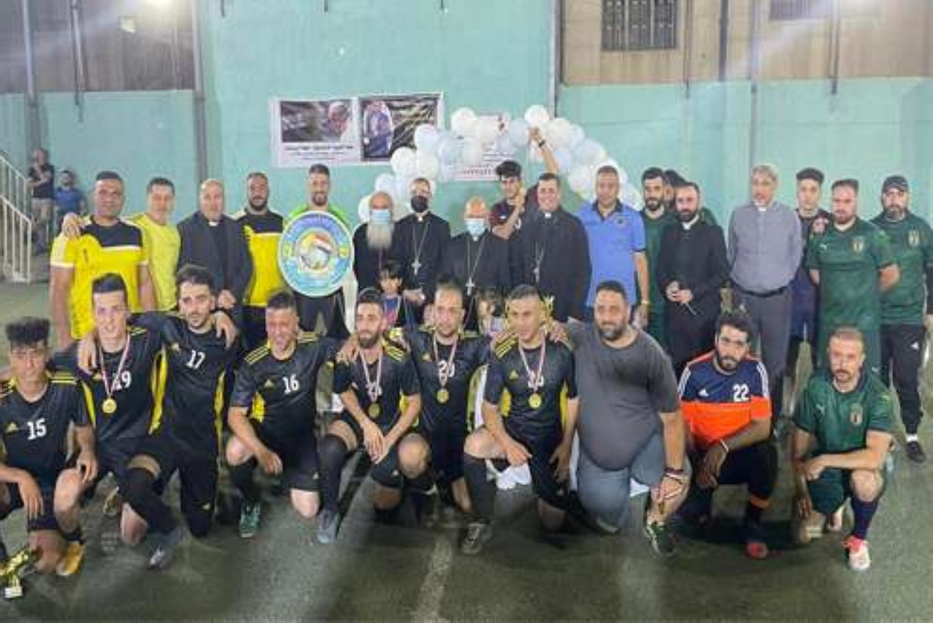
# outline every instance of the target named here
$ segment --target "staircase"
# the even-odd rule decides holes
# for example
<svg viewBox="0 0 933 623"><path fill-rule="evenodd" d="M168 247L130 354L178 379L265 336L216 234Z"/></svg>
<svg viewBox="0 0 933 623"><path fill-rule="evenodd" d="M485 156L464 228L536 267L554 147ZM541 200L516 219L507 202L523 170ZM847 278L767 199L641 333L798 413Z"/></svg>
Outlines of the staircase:
<svg viewBox="0 0 933 623"><path fill-rule="evenodd" d="M31 190L27 184L27 178L7 159L0 154L0 280L17 283L29 283L33 282L32 265L32 242L33 224L31 218Z"/></svg>

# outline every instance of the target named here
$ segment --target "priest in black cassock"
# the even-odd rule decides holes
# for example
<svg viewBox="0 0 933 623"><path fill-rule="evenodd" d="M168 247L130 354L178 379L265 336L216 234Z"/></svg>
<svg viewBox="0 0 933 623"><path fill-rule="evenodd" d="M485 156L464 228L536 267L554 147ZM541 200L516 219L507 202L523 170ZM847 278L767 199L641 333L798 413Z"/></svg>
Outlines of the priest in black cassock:
<svg viewBox="0 0 933 623"><path fill-rule="evenodd" d="M524 283L536 286L545 299L550 302L553 317L560 322L566 322L569 316L582 321L584 317L584 307L591 271L587 237L582 223L574 216L564 210L560 204L560 179L552 173L543 173L537 183L539 212L524 225L520 259Z"/></svg>
<svg viewBox="0 0 933 623"><path fill-rule="evenodd" d="M400 220L396 225L391 255L402 263L405 270L404 298L411 303L420 323L425 303L433 298L435 286L442 271L444 254L450 242L450 229L448 221L430 212L430 200L432 195L430 183L426 178L416 178L411 184L411 205L413 212Z"/></svg>
<svg viewBox="0 0 933 623"><path fill-rule="evenodd" d="M353 235L354 251L354 261L353 268L358 284L358 291L379 287L380 272L387 262L392 258L391 249L395 226L392 219L393 201L387 193L378 190L370 196L368 221L359 225Z"/></svg>
<svg viewBox="0 0 933 623"><path fill-rule="evenodd" d="M485 201L479 197L471 197L465 206L464 219L466 231L453 239L445 255L445 263L444 274L455 278L464 289L465 297L464 302L466 313L464 324L467 329L477 331L477 313L474 295L482 289L494 288L505 297L510 289L509 251L507 242L488 231L489 209Z"/></svg>

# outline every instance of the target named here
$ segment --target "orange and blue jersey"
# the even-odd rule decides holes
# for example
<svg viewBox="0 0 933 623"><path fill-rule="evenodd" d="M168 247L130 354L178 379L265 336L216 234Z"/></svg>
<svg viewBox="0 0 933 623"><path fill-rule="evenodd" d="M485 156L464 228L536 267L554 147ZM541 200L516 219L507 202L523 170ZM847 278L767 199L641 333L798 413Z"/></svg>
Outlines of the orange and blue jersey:
<svg viewBox="0 0 933 623"><path fill-rule="evenodd" d="M753 419L769 419L771 415L771 404L767 374L763 365L759 360L749 357L741 361L734 372L727 373L717 368L714 361L715 350L691 361L686 367L681 377L679 389L683 413L695 445L700 449L705 449L722 439L726 438L750 424Z"/></svg>

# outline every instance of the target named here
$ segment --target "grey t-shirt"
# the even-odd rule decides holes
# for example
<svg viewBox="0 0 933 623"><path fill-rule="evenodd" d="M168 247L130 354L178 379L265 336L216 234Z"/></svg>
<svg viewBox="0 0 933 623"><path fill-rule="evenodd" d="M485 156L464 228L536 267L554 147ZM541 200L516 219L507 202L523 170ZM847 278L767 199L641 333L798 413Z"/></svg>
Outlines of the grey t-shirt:
<svg viewBox="0 0 933 623"><path fill-rule="evenodd" d="M620 470L629 466L651 438L662 427L659 413L676 411L679 406L677 383L669 359L654 339L637 328L636 340L624 348L613 348L603 343L594 324L576 324L568 328L573 345L576 362L576 379L580 404L578 427L582 451L598 466L606 470Z"/></svg>

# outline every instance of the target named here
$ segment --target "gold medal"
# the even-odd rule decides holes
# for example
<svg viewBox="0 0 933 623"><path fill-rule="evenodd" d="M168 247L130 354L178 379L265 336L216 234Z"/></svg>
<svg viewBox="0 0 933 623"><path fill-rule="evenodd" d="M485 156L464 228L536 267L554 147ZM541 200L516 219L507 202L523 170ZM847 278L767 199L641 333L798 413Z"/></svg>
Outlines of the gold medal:
<svg viewBox="0 0 933 623"><path fill-rule="evenodd" d="M449 398L449 391L445 388L441 387L437 392L436 396L437 400L440 404L444 404L448 402Z"/></svg>
<svg viewBox="0 0 933 623"><path fill-rule="evenodd" d="M117 408L117 401L110 396L103 401L101 406L104 413L108 415L111 415L116 412Z"/></svg>
<svg viewBox="0 0 933 623"><path fill-rule="evenodd" d="M373 419L378 418L381 412L381 409L378 403L371 403L368 408L368 415Z"/></svg>
<svg viewBox="0 0 933 623"><path fill-rule="evenodd" d="M532 393L528 400L529 406L533 409L539 409L542 404L542 399L541 395L537 393Z"/></svg>

